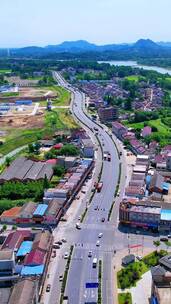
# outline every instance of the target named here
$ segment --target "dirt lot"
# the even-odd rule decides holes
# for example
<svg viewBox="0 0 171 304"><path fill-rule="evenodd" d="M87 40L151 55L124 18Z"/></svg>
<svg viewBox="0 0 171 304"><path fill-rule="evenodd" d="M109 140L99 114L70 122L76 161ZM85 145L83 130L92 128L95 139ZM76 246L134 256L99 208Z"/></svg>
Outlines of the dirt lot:
<svg viewBox="0 0 171 304"><path fill-rule="evenodd" d="M15 116L15 118L4 117L0 117L0 126L6 128L10 127L17 128L27 129L38 128L43 128L44 126L44 113L40 114L42 115L28 116L23 117L19 116Z"/></svg>
<svg viewBox="0 0 171 304"><path fill-rule="evenodd" d="M21 87L19 90L19 96L22 97L32 97L51 96L55 97L56 96L56 92L45 88L27 87Z"/></svg>

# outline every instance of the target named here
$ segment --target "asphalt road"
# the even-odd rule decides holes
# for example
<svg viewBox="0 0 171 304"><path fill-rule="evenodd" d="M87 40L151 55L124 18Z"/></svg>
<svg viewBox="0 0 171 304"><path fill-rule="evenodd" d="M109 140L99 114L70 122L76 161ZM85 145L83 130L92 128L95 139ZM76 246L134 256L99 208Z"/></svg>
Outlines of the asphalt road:
<svg viewBox="0 0 171 304"><path fill-rule="evenodd" d="M114 195L118 180L120 162L116 148L113 141L104 128L99 127L96 123L86 116L83 110L83 106L85 101L85 96L80 92L70 87L69 88L74 94L72 111L73 115L90 129L88 133L95 133L101 143L103 151L108 151L111 155L111 162L103 161L103 168L101 178L103 182L102 192L95 194L82 227L80 231L75 232L76 241L73 256L70 267L65 294L69 296L69 303L74 304L82 304L90 302L97 302L97 288L86 289L86 282L98 282L98 268L92 268L92 261L94 257L102 260L102 303L109 304L113 304L114 302L113 292L112 263L112 259L114 255L115 245L114 239L115 237L115 232L111 225L107 223L108 212L114 199ZM68 84L61 78L59 74L56 74L59 84L68 88ZM100 232L104 233L103 234L102 238L99 239L100 243L99 247L95 246ZM88 253L91 249L93 257L88 258ZM102 218L105 218L105 222L101 222ZM93 129L97 127L98 133ZM118 212L118 208L116 206L116 213ZM114 209L113 213L115 213L115 204ZM95 210L97 206L99 210ZM117 213L115 217L117 219Z"/></svg>

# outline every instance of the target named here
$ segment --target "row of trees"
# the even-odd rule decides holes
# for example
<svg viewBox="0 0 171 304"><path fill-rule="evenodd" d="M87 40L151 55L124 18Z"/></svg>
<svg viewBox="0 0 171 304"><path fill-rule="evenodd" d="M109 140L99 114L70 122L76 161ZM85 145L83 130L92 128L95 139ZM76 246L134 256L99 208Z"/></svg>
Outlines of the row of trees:
<svg viewBox="0 0 171 304"><path fill-rule="evenodd" d="M51 149L50 151L45 154L45 158L47 159L56 158L58 156L78 156L80 153L79 149L75 146L71 144L65 144L62 148L58 150L54 149Z"/></svg>

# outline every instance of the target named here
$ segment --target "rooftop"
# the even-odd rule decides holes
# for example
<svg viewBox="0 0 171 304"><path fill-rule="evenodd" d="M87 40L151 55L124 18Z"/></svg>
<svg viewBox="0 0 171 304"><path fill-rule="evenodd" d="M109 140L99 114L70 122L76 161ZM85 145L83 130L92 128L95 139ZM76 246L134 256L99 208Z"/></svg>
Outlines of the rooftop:
<svg viewBox="0 0 171 304"><path fill-rule="evenodd" d="M163 209L161 211L161 220L171 221L171 210Z"/></svg>
<svg viewBox="0 0 171 304"><path fill-rule="evenodd" d="M0 261L5 260L3 261L8 260L12 260L13 258L13 250L0 250Z"/></svg>
<svg viewBox="0 0 171 304"><path fill-rule="evenodd" d="M0 217L14 217L18 216L19 212L20 212L22 207L14 207L10 209L3 212Z"/></svg>
<svg viewBox="0 0 171 304"><path fill-rule="evenodd" d="M14 286L8 304L32 304L33 302L34 295L35 291L35 281L30 278L28 279L22 279L22 280L17 282Z"/></svg>
<svg viewBox="0 0 171 304"><path fill-rule="evenodd" d="M17 257L22 256L24 256L31 251L33 242L31 241L23 241L16 255Z"/></svg>
<svg viewBox="0 0 171 304"><path fill-rule="evenodd" d="M39 204L33 214L35 216L43 216L45 213L48 207L48 205L44 204Z"/></svg>

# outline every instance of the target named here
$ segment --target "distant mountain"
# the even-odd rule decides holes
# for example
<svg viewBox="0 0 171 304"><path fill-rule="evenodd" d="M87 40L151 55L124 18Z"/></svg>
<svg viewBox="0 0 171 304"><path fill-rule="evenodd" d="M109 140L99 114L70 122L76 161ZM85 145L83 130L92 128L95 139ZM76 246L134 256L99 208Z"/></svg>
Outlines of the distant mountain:
<svg viewBox="0 0 171 304"><path fill-rule="evenodd" d="M160 47L160 46L151 40L149 39L141 39L137 41L133 46L134 49L159 49Z"/></svg>
<svg viewBox="0 0 171 304"><path fill-rule="evenodd" d="M23 57L43 57L62 59L71 59L80 58L98 60L123 59L130 59L152 57L171 57L171 49L169 48L169 44L171 47L171 43L156 43L149 39L141 39L136 42L131 44L119 44L97 45L84 40L72 41L64 41L63 43L55 45L50 45L43 47L32 46L16 49L10 49L10 56ZM0 54L1 57L1 51Z"/></svg>
<svg viewBox="0 0 171 304"><path fill-rule="evenodd" d="M157 44L164 47L171 47L171 42L161 42L163 41L157 43Z"/></svg>

